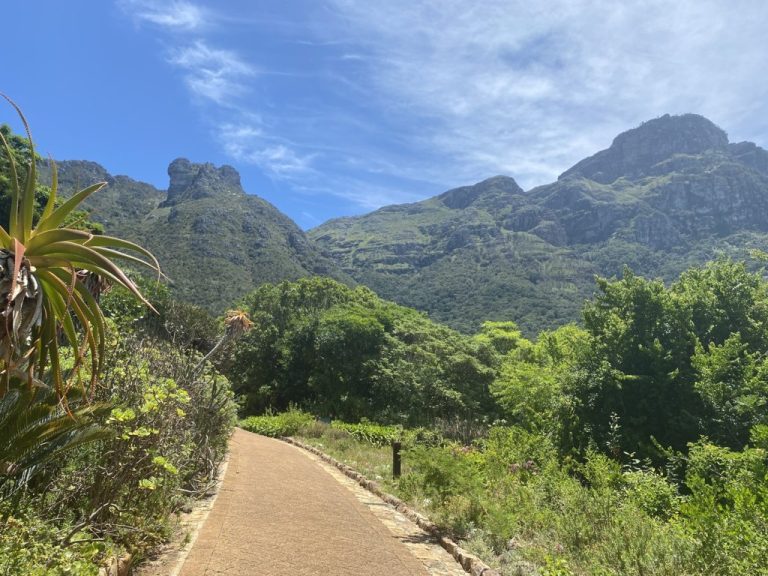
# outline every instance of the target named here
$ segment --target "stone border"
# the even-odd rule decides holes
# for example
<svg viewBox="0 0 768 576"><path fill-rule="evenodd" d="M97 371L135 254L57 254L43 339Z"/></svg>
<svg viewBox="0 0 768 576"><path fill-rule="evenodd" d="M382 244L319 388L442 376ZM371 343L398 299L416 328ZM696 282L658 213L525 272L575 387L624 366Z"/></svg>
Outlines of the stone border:
<svg viewBox="0 0 768 576"><path fill-rule="evenodd" d="M152 560L146 559L139 565L132 567L139 576L175 576L179 575L194 544L197 540L204 524L211 512L220 493L229 464L231 451L228 449L218 468L216 481L208 495L193 500L191 504L192 510L181 519L177 530L170 539L161 546L153 560L166 558L167 564L157 566L152 564ZM116 576L112 573L108 573L104 576Z"/></svg>
<svg viewBox="0 0 768 576"><path fill-rule="evenodd" d="M230 450L228 449L226 454L219 466L214 491L211 498L200 501L197 510L198 514L188 534L186 544L181 551L174 567L168 576L178 576L180 573L193 546L197 540L204 524L209 516L220 493L229 464L230 456Z"/></svg>
<svg viewBox="0 0 768 576"><path fill-rule="evenodd" d="M476 556L464 550L454 541L441 533L437 525L421 514L413 510L398 498L382 491L378 484L370 480L350 467L338 461L316 448L289 437L279 437L280 440L298 447L314 454L338 469L361 486L395 508L399 512L437 539L439 543L462 567L465 571L473 576L501 576L498 572L494 570Z"/></svg>

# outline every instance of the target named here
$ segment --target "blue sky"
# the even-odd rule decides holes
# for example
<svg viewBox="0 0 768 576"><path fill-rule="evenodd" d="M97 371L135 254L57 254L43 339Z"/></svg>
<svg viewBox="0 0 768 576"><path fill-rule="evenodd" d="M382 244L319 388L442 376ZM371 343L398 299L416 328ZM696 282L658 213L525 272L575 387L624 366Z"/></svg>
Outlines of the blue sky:
<svg viewBox="0 0 768 576"><path fill-rule="evenodd" d="M167 188L166 166L178 156L237 167L246 190L269 200L307 229L335 216L364 213L382 205L414 201L497 174L512 175L525 189L551 181L579 159L608 146L616 134L663 113L697 112L708 117L728 132L732 141L749 140L768 146L768 4L760 0L570 1L362 0L103 0L4 2L0 88L24 108L41 152L59 159L90 159L112 171ZM0 120L19 127L6 106Z"/></svg>

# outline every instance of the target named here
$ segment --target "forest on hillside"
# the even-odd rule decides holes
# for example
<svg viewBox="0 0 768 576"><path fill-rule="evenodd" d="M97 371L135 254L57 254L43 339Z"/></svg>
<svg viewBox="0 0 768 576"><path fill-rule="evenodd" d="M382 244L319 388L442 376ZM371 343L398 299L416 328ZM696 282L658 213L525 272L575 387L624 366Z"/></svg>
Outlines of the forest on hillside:
<svg viewBox="0 0 768 576"><path fill-rule="evenodd" d="M232 384L246 399L246 413L293 409L284 416L251 417L242 423L248 429L272 435L322 435L323 446L333 446L339 434L355 433L364 443L405 438L411 470L391 487L485 558L491 557L504 574L638 574L766 574L768 543L768 285L761 272L749 272L745 264L723 259L687 271L671 285L638 277L627 268L621 280L598 280L596 297L583 306L583 325L566 325L528 340L511 322L485 322L480 333L467 337L430 321L424 315L381 300L364 288L351 289L329 280L314 279L263 287L245 300L257 327L243 338L234 353ZM332 422L332 430L318 430L311 418L296 425L296 407Z"/></svg>

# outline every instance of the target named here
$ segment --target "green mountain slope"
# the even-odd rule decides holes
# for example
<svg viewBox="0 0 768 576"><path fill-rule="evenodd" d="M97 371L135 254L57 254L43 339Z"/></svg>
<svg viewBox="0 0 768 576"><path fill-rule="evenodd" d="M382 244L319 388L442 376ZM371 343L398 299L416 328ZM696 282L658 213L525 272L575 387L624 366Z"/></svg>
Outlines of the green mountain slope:
<svg viewBox="0 0 768 576"><path fill-rule="evenodd" d="M475 330L483 319L514 319L529 333L577 318L582 301L592 293L594 275L616 275L626 263L639 273L671 279L688 266L722 253L743 255L748 247L765 247L768 234L768 152L750 143L729 144L726 134L706 118L692 114L657 118L618 136L610 147L576 164L551 184L525 192L510 178L500 176L417 203L387 207L362 217L334 219L309 232L309 236L349 274L384 297L429 312L432 317L462 330Z"/></svg>
<svg viewBox="0 0 768 576"><path fill-rule="evenodd" d="M185 159L177 159L169 165L169 189L164 191L124 176L112 176L102 167L92 162L68 161L57 163L61 187L65 193L96 181L107 180L108 186L88 200L93 220L104 224L108 233L137 241L152 251L158 258L164 271L171 280L176 297L219 312L262 283L272 283L314 275L330 276L348 283L353 281L319 252L295 223L262 198L244 193L239 175L233 167L193 163Z"/></svg>

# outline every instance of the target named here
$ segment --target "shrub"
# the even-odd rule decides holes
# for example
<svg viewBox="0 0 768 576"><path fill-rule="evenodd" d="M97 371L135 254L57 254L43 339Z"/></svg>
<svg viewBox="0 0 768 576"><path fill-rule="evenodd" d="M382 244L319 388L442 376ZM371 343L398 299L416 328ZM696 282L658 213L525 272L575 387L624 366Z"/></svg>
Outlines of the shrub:
<svg viewBox="0 0 768 576"><path fill-rule="evenodd" d="M703 574L743 576L768 573L768 458L764 449L750 448L737 452L700 441L690 447L685 485L690 493L680 507L679 527L696 542L697 551L692 560L696 569Z"/></svg>
<svg viewBox="0 0 768 576"><path fill-rule="evenodd" d="M413 473L403 477L398 484L399 491L406 499L424 502L434 513L434 519L455 534L464 536L473 528L479 526L484 513L481 505L483 477L479 474L477 459L466 450L454 445L446 447L436 447L416 446L407 451L406 456Z"/></svg>
<svg viewBox="0 0 768 576"><path fill-rule="evenodd" d="M627 494L630 501L650 516L661 519L667 520L678 512L680 500L676 486L667 481L661 474L653 471L630 471L623 473Z"/></svg>
<svg viewBox="0 0 768 576"><path fill-rule="evenodd" d="M291 436L297 434L300 429L314 421L314 417L310 414L304 412L294 408L290 408L287 412L275 415L253 416L247 418L240 421L239 426L248 431L267 436L274 437L278 437Z"/></svg>
<svg viewBox="0 0 768 576"><path fill-rule="evenodd" d="M401 441L403 438L403 428L399 426L385 426L366 422L355 424L350 424L339 421L333 421L331 425L334 428L346 432L360 442L365 442L377 446L387 446L396 441Z"/></svg>
<svg viewBox="0 0 768 576"><path fill-rule="evenodd" d="M208 370L198 374L199 355L185 354L166 342L142 339L130 335L113 344L98 396L115 406L104 423L115 435L110 439L82 448L62 465L48 492L50 513L87 526L96 535L122 543L136 554L159 543L167 533L168 515L179 508L190 494L201 494L208 490L216 476L235 417L236 407L228 383L223 377Z"/></svg>
<svg viewBox="0 0 768 576"><path fill-rule="evenodd" d="M45 521L28 511L11 511L8 506L0 507L0 574L6 575L47 576L96 576L98 572L97 560L103 555L104 544L91 541L84 543L67 546L63 543L72 529L70 525L53 524Z"/></svg>
<svg viewBox="0 0 768 576"><path fill-rule="evenodd" d="M517 428L492 428L487 439L472 447L414 448L406 453L412 472L401 479L397 486L403 497L427 509L431 517L445 528L461 536L470 536L474 546L495 551L502 573L583 574L617 575L677 575L687 573L694 541L675 525L665 521L665 515L673 515L677 502L674 490L657 474L649 472L623 472L619 464L600 454L590 454L583 463L565 466L560 463L553 442L544 436Z"/></svg>

